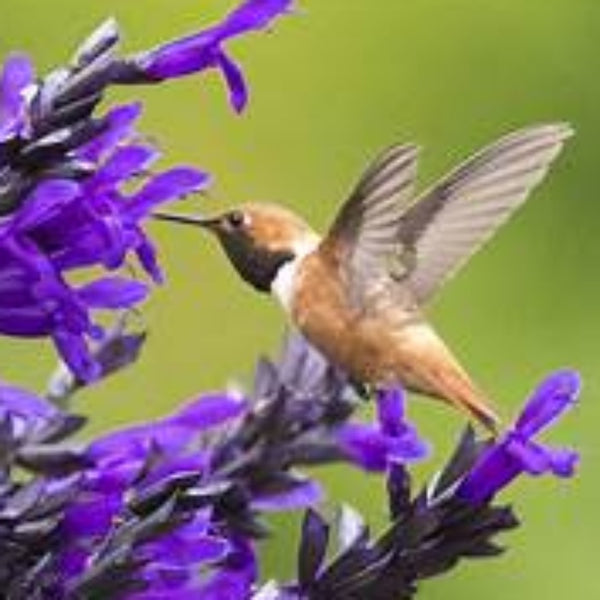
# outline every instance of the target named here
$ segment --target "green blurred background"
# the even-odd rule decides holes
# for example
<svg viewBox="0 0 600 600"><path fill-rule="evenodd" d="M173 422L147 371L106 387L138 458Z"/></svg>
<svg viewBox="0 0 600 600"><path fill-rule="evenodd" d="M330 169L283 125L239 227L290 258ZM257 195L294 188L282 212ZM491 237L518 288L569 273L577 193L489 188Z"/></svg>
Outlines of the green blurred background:
<svg viewBox="0 0 600 600"><path fill-rule="evenodd" d="M250 199L285 201L323 229L367 160L381 147L399 141L415 141L423 145L422 180L427 182L483 144L512 129L533 122L558 119L571 121L578 133L548 179L522 211L446 289L430 309L432 319L481 385L497 399L506 418L515 413L532 387L547 371L564 366L578 367L586 381L581 407L555 429L549 438L578 446L583 456L580 476L572 482L522 480L506 494L517 506L525 527L504 538L511 551L497 561L464 564L449 576L424 584L420 598L452 600L484 596L489 600L513 598L600 598L600 586L594 568L598 559L600 468L597 430L600 384L600 266L600 196L598 192L600 140L600 3L596 0L303 0L300 15L280 21L272 32L236 41L230 48L245 68L252 92L249 110L239 118L228 109L219 77L212 74L141 91L147 107L142 129L158 139L166 154L165 163L192 163L208 169L216 179L210 198L191 201L194 207L207 210ZM94 415L90 433L164 412L201 390L249 380L257 354L277 352L284 321L277 305L245 288L227 266L215 246L195 232L153 224L169 283L156 292L145 313L152 332L147 349L138 367L82 394L77 409ZM0 55L16 48L31 51L42 71L64 62L78 41L107 15L117 16L126 33L128 50L141 49L199 27L222 15L231 2L220 0L55 0L0 0ZM376 527L384 522L382 482L341 467L323 471L333 499L343 498L365 511ZM0 357L4 379L41 388L54 359L50 347L40 354L38 344L3 339ZM414 402L410 414L436 446L436 456L418 470L421 478L431 473L441 461L461 426L461 417L430 403ZM280 537L265 545L264 577L288 575L294 560L291 541L296 522L280 518L274 522ZM141 90L128 88L113 95L110 100L136 97Z"/></svg>

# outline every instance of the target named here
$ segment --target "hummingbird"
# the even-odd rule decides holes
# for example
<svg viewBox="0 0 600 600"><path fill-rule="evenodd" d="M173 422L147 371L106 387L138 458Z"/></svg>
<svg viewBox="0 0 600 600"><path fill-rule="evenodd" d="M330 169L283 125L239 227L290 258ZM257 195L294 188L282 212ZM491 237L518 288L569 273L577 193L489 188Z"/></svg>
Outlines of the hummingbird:
<svg viewBox="0 0 600 600"><path fill-rule="evenodd" d="M320 236L300 217L280 204L248 203L213 217L155 212L157 219L197 226L214 234L240 277L259 292L270 293L278 299L296 329L329 360L362 385L377 389L400 384L412 391L438 399L460 409L495 434L500 421L489 399L476 385L426 317L423 310L441 288L524 202L533 188L539 184L573 130L565 123L551 123L532 126L509 134L473 155L420 195L415 193L419 148L414 144L393 145L377 156L364 173L340 209L326 235Z"/></svg>

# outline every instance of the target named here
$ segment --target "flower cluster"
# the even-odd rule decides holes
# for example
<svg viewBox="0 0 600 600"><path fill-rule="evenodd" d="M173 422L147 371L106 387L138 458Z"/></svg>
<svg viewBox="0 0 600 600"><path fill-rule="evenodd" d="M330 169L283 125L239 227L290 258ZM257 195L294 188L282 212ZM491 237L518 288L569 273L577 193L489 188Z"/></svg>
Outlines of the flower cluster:
<svg viewBox="0 0 600 600"><path fill-rule="evenodd" d="M84 284L71 284L67 278L73 271L95 266L112 273L124 266L132 253L155 283L162 279L154 248L142 225L156 205L202 190L209 183L207 174L192 167L176 167L158 174L151 171L161 153L134 131L141 109L139 102L117 106L100 116L95 112L109 85L153 83L212 68L219 68L226 78L234 108L241 111L248 97L242 73L222 47L232 37L267 26L274 18L288 10L292 0L247 0L217 25L203 31L133 56L118 55L120 35L116 22L109 20L93 33L77 51L68 67L59 68L38 80L28 57L19 53L9 56L0 75L0 293L0 334L27 337L50 336L67 364L81 380L90 380L98 376L98 367L88 353L87 340L102 338L103 332L89 314L96 309L114 310L128 308L142 301L149 291L146 283L118 275L109 275Z"/></svg>
<svg viewBox="0 0 600 600"><path fill-rule="evenodd" d="M403 395L395 390L378 396L378 424L361 424L353 419L362 402L341 373L298 336L291 336L278 363L262 359L257 368L254 392L247 396L231 393L205 394L184 405L169 417L109 433L81 446L66 441L85 421L25 391L6 386L0 387L0 407L4 480L0 494L1 556L0 582L10 598L124 598L137 600L175 597L179 598L280 600L293 599L411 598L419 581L452 568L461 558L495 556L501 549L492 538L498 533L518 525L511 508L494 506L495 495L521 472L572 476L577 456L573 451L550 449L534 441L532 436L574 404L580 386L577 376L569 370L553 374L538 389L513 427L500 440L480 442L468 428L448 464L425 489L413 496L408 464L424 455L426 446L405 419ZM329 524L315 508L324 494L319 485L297 470L301 465L339 461L386 473L391 526L373 538L358 513L344 506L335 523ZM306 506L296 581L259 586L255 545L268 531L261 517L265 511L298 509ZM130 363L139 352L142 336L124 332L123 322L94 352L104 375ZM74 392L68 371L53 378L52 398ZM330 532L337 528L338 540L334 557L327 563ZM16 475L23 468L30 476L25 482Z"/></svg>
<svg viewBox="0 0 600 600"><path fill-rule="evenodd" d="M315 510L309 508L305 514L298 558L298 576L296 581L287 585L267 584L254 596L254 600L353 600L363 598L382 600L408 599L415 595L418 581L449 571L461 558L492 557L504 551L493 539L500 532L514 528L519 524L511 508L494 506L494 497L518 475L524 472L534 475L550 472L560 477L572 477L578 456L573 450L549 448L533 441L531 437L571 407L577 399L580 385L577 373L562 370L548 377L533 394L517 422L499 441L478 442L471 427L467 428L447 465L420 493L412 498L410 476L404 464L394 461L387 470L390 527L374 539L360 516L349 507L343 507L334 523L330 524ZM334 559L325 562L333 524L337 533Z"/></svg>

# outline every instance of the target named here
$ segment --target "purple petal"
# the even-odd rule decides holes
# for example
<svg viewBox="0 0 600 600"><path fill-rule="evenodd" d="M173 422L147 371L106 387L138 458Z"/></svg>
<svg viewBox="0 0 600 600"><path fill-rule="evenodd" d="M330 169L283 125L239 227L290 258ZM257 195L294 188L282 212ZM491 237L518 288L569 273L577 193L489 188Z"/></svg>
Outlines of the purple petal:
<svg viewBox="0 0 600 600"><path fill-rule="evenodd" d="M233 538L234 548L221 567L216 570L207 583L197 590L195 596L190 596L189 600L201 599L206 600L238 600L252 597L253 588L258 576L258 567L256 557L250 543L242 538ZM181 597L178 592L177 599Z"/></svg>
<svg viewBox="0 0 600 600"><path fill-rule="evenodd" d="M504 444L500 443L489 450L479 459L471 471L463 480L457 490L456 495L474 505L488 501L522 472L522 464L511 453L507 452Z"/></svg>
<svg viewBox="0 0 600 600"><path fill-rule="evenodd" d="M569 449L558 449L548 448L546 451L552 473L558 477L565 478L569 478L575 475L577 465L580 458L578 453Z"/></svg>
<svg viewBox="0 0 600 600"><path fill-rule="evenodd" d="M75 577L84 571L86 566L89 555L89 552L85 549L73 544L61 552L58 558L58 563L61 575L67 580Z"/></svg>
<svg viewBox="0 0 600 600"><path fill-rule="evenodd" d="M69 203L79 196L80 187L76 182L68 180L47 180L40 183L27 198L25 202L16 213L11 227L23 231L27 231L39 226L54 217Z"/></svg>
<svg viewBox="0 0 600 600"><path fill-rule="evenodd" d="M37 306L17 308L2 308L0 311L0 332L4 335L31 338L39 337L48 335L52 330L52 322L48 315Z"/></svg>
<svg viewBox="0 0 600 600"><path fill-rule="evenodd" d="M529 441L523 441L517 438L509 438L506 445L506 450L512 457L518 461L520 469L534 476L540 475L548 471L550 463L546 449L539 445Z"/></svg>
<svg viewBox="0 0 600 600"><path fill-rule="evenodd" d="M140 60L141 69L153 79L162 80L184 76L214 66L215 62L216 32L212 30L208 30L179 39L159 47L142 56Z"/></svg>
<svg viewBox="0 0 600 600"><path fill-rule="evenodd" d="M322 486L318 483L312 480L306 480L290 490L276 494L262 495L255 496L252 502L252 507L257 510L266 512L277 511L288 511L315 505L322 501L324 494Z"/></svg>
<svg viewBox="0 0 600 600"><path fill-rule="evenodd" d="M89 225L88 229L94 233L87 238L90 245L88 249L91 255L95 254L95 262L101 262L104 267L110 270L118 269L124 262L129 247L128 243L129 239L127 234L126 225L116 212L102 216L98 216ZM79 240L85 244L86 237L82 236ZM101 245L98 248L98 241ZM96 249L94 253L92 247Z"/></svg>
<svg viewBox="0 0 600 600"><path fill-rule="evenodd" d="M157 257L156 248L146 235L141 232L141 240L138 244L135 250L137 257L145 271L152 279L155 283L160 284L164 282L164 277L158 262Z"/></svg>
<svg viewBox="0 0 600 600"><path fill-rule="evenodd" d="M175 592L177 600L209 600L204 596L199 596L199 587L193 583L191 587L180 587L182 584L176 580L173 582L171 577L167 575L166 579L169 583L162 589L156 589L154 581L148 582L149 587L145 591L128 593L127 600L173 600ZM224 597L218 599L220 600L239 600L240 596L230 598ZM188 571L184 570L185 574L189 577Z"/></svg>
<svg viewBox="0 0 600 600"><path fill-rule="evenodd" d="M229 58L225 53L220 52L217 57L217 63L223 74L229 91L231 104L237 113L241 113L244 109L248 100L248 90L241 70L236 63Z"/></svg>
<svg viewBox="0 0 600 600"><path fill-rule="evenodd" d="M192 168L178 167L156 176L152 179L127 203L126 212L133 221L146 217L156 206L166 201L181 197L205 188L209 182L209 175Z"/></svg>
<svg viewBox="0 0 600 600"><path fill-rule="evenodd" d="M157 421L132 426L104 435L93 442L88 449L88 455L95 460L108 460L121 457L127 460L146 457L153 445L164 453L177 454L204 430L222 423L243 413L246 403L240 398L223 395L213 396L204 396L186 405L173 415Z"/></svg>
<svg viewBox="0 0 600 600"><path fill-rule="evenodd" d="M404 406L405 400L402 388L398 387L384 390L378 390L377 395L377 417L383 432L388 435L393 436L398 436L403 434L405 428L404 423Z"/></svg>
<svg viewBox="0 0 600 600"><path fill-rule="evenodd" d="M145 54L141 59L142 67L152 78L161 79L177 77L200 71L214 65L216 52L219 52L218 45L226 39L251 31L265 28L276 17L289 10L293 0L248 0L232 12L219 24L198 33L187 36L159 47Z"/></svg>
<svg viewBox="0 0 600 600"><path fill-rule="evenodd" d="M19 133L23 126L25 99L23 93L26 87L34 81L34 73L32 65L28 57L21 54L13 54L6 59L0 78L0 143Z"/></svg>
<svg viewBox="0 0 600 600"><path fill-rule="evenodd" d="M247 0L230 13L221 26L222 34L222 39L250 31L266 28L274 18L291 11L293 0Z"/></svg>
<svg viewBox="0 0 600 600"><path fill-rule="evenodd" d="M139 145L129 145L117 149L101 168L94 176L89 183L95 189L102 187L113 187L141 173L151 165L160 155L158 151L152 147Z"/></svg>
<svg viewBox="0 0 600 600"><path fill-rule="evenodd" d="M200 32L179 39L142 54L136 58L137 67L151 80L159 81L182 76L216 67L220 68L228 84L232 104L239 113L247 102L247 92L242 72L224 53L220 45L228 39L255 30L266 28L275 18L290 10L293 0L247 0L227 16L221 23Z"/></svg>
<svg viewBox="0 0 600 600"><path fill-rule="evenodd" d="M148 294L148 289L147 285L141 282L119 277L107 277L80 287L77 291L79 297L89 308L106 309L115 309L128 308L144 300Z"/></svg>
<svg viewBox="0 0 600 600"><path fill-rule="evenodd" d="M104 155L112 150L121 142L128 139L132 133L135 122L141 114L142 106L140 102L117 106L109 111L104 118L105 127L103 131L90 141L78 149L77 153L80 158L93 162L97 162Z"/></svg>
<svg viewBox="0 0 600 600"><path fill-rule="evenodd" d="M458 496L474 504L488 501L521 473L537 476L548 473L561 477L569 477L573 475L579 457L577 453L568 449L553 449L538 443L531 439L533 435L553 421L573 404L580 387L579 376L570 370L553 374L540 385L527 404L517 424L490 448L483 453L461 483L456 492Z"/></svg>
<svg viewBox="0 0 600 600"><path fill-rule="evenodd" d="M92 457L88 447L88 457L98 464L97 468L90 471L86 474L86 489L90 494L91 498L100 497L105 498L113 495L120 498L126 489L134 483L139 477L146 464L148 451L144 451L139 457L130 458L122 453L118 456L103 456L99 454Z"/></svg>
<svg viewBox="0 0 600 600"><path fill-rule="evenodd" d="M120 494L103 495L92 501L71 504L66 513L62 526L63 535L72 537L80 540L85 537L93 537L103 535L109 530L114 523L114 518L122 510L124 502Z"/></svg>
<svg viewBox="0 0 600 600"><path fill-rule="evenodd" d="M405 434L399 437L392 437L389 439L388 454L388 463L394 462L403 464L403 463L421 460L427 457L430 452L429 445L417 435L417 431L411 428L405 432Z"/></svg>
<svg viewBox="0 0 600 600"><path fill-rule="evenodd" d="M428 445L420 439L415 429L403 420L403 391L399 388L379 392L377 399L378 425L347 423L338 429L337 438L341 448L351 460L363 468L370 471L384 471L391 461L403 463L421 459L429 453Z"/></svg>
<svg viewBox="0 0 600 600"><path fill-rule="evenodd" d="M190 440L191 434L171 425L157 421L138 425L135 425L106 434L96 439L88 448L87 454L91 459L99 462L104 461L128 461L145 459L155 446L164 453L178 453Z"/></svg>
<svg viewBox="0 0 600 600"><path fill-rule="evenodd" d="M387 468L390 445L390 437L383 435L375 426L364 424L349 423L342 426L337 433L337 439L341 448L354 463L368 471L382 472Z"/></svg>
<svg viewBox="0 0 600 600"><path fill-rule="evenodd" d="M205 394L185 405L172 416L168 418L168 422L175 425L200 431L206 429L219 425L226 421L239 417L247 410L247 402L242 396L219 394Z"/></svg>
<svg viewBox="0 0 600 600"><path fill-rule="evenodd" d="M576 465L578 461L579 457L577 453L568 449L554 449L530 441L526 444L513 442L509 444L508 451L516 458L520 461L523 470L529 474L535 476L550 472L559 477L570 477L574 475Z"/></svg>
<svg viewBox="0 0 600 600"><path fill-rule="evenodd" d="M211 562L223 559L231 549L230 543L223 538L212 535L197 533L190 535L178 530L169 536L165 536L155 542L148 544L140 552L140 558L151 558L152 564L148 567L152 570L167 566L181 567L190 566L194 567L204 562Z"/></svg>
<svg viewBox="0 0 600 600"><path fill-rule="evenodd" d="M527 438L531 437L554 421L564 412L572 407L575 403L581 387L581 378L575 371L563 370L550 376L540 384L531 397L516 424L514 428Z"/></svg>

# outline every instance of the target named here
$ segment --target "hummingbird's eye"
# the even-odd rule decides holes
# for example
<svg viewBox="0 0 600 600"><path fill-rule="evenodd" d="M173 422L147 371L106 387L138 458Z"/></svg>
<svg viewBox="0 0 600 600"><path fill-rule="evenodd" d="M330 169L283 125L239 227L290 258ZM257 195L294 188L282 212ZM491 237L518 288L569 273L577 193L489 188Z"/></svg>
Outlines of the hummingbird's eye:
<svg viewBox="0 0 600 600"><path fill-rule="evenodd" d="M243 212L239 211L233 211L227 215L227 221L230 226L235 229L241 228L245 223L245 216Z"/></svg>

